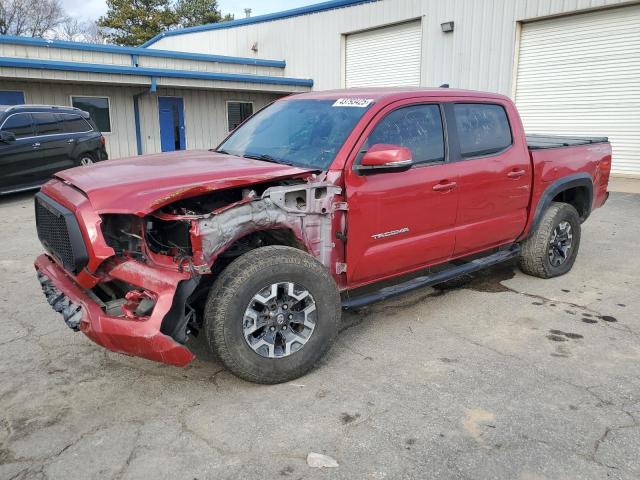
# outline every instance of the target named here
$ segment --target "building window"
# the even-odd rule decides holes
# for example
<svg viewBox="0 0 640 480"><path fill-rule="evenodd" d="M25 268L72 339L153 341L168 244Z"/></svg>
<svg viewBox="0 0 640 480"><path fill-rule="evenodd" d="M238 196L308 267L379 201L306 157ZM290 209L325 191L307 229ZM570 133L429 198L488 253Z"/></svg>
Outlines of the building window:
<svg viewBox="0 0 640 480"><path fill-rule="evenodd" d="M506 112L502 106L493 104L455 104L454 109L457 132L460 143L461 156L465 158L495 154L504 150L512 144L512 136Z"/></svg>
<svg viewBox="0 0 640 480"><path fill-rule="evenodd" d="M89 113L91 117L96 124L100 132L107 133L111 131L109 97L90 97L72 96L72 106L73 106Z"/></svg>
<svg viewBox="0 0 640 480"><path fill-rule="evenodd" d="M228 130L231 131L233 130L245 120L253 114L253 102L227 101L228 125Z"/></svg>
<svg viewBox="0 0 640 480"><path fill-rule="evenodd" d="M24 94L22 91L0 91L0 105L19 105L25 103Z"/></svg>

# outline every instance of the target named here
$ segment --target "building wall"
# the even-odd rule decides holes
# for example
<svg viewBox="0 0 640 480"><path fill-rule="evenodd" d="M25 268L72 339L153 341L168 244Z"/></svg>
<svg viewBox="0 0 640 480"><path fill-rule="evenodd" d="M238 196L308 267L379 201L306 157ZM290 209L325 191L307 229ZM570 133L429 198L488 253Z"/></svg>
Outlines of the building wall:
<svg viewBox="0 0 640 480"><path fill-rule="evenodd" d="M418 18L422 19L422 47L421 86L433 86L448 83L453 87L492 91L511 95L516 51L518 22L562 14L637 2L628 0L382 0L375 2L313 14L225 29L213 30L165 37L148 47L189 52L247 56L252 54L250 47L257 42L259 56L263 58L281 58L287 61L285 76L313 78L316 91L343 87L343 63L344 34ZM447 21L455 21L455 32L448 34L442 33L440 24Z"/></svg>
<svg viewBox="0 0 640 480"><path fill-rule="evenodd" d="M161 152L158 107L157 96L182 96L184 100L186 149L206 149L214 147L227 135L226 114L226 100L244 100L254 102L254 112L282 95L269 93L200 90L173 88L159 88L157 93L142 95L139 100L143 153ZM0 79L0 90L15 90L24 91L26 103L61 105L71 105L71 95L100 96L108 96L110 103L111 133L104 133L110 159L137 155L137 146L135 128L133 101L134 94L148 92L147 88L104 85L95 85L41 81L13 81Z"/></svg>
<svg viewBox="0 0 640 480"><path fill-rule="evenodd" d="M77 50L58 48L54 46L46 47L5 43L0 43L0 56L5 57L41 59L46 60L108 65L132 66L132 59L130 54L125 54L84 50ZM174 58L138 56L137 62L140 67L206 72L213 72L247 74L273 76L283 76L283 69L278 67L272 67L219 62L191 60ZM58 72L62 75L74 72Z"/></svg>
<svg viewBox="0 0 640 480"><path fill-rule="evenodd" d="M156 93L143 96L139 100L142 131L143 152L147 153L160 151L160 139L158 101L158 96L173 96L182 97L184 102L186 149L208 149L216 147L222 139L228 135L226 102L230 100L250 101L254 103L254 112L279 97L279 95L249 92L190 90L175 88L162 88Z"/></svg>

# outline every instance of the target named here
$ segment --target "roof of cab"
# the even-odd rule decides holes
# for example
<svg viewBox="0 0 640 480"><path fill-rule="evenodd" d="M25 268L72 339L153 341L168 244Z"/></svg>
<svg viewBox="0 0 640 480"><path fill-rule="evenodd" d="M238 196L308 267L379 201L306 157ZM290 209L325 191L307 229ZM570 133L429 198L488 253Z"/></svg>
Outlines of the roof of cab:
<svg viewBox="0 0 640 480"><path fill-rule="evenodd" d="M341 89L322 91L315 91L288 96L283 98L283 100L294 99L302 99L333 100L341 98L363 98L375 100L399 100L418 96L439 97L488 98L504 100L509 100L509 98L501 94L469 90L444 88L396 87L385 87L383 88L357 88Z"/></svg>

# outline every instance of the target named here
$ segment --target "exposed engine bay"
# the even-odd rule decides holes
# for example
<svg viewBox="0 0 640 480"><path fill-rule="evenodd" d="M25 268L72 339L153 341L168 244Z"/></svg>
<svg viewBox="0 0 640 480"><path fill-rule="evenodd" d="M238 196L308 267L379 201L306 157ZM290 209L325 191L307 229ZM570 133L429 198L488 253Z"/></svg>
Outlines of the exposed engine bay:
<svg viewBox="0 0 640 480"><path fill-rule="evenodd" d="M185 342L190 334L196 334L200 326L196 312L202 308L208 291L217 274L236 258L250 250L267 245L287 245L307 251L331 270L336 271L343 260L344 248L337 249L333 231L343 232L345 228L344 212L346 205L340 196L342 188L313 176L308 181L297 179L256 185L251 187L223 190L177 200L141 217L135 215L103 214L101 229L106 242L115 251L116 258L123 257L191 274L191 280L180 282L174 300L174 305L163 321L161 331L181 343ZM152 294L131 286L102 282L93 289L96 299L110 315L129 317L137 315L148 315L155 301Z"/></svg>

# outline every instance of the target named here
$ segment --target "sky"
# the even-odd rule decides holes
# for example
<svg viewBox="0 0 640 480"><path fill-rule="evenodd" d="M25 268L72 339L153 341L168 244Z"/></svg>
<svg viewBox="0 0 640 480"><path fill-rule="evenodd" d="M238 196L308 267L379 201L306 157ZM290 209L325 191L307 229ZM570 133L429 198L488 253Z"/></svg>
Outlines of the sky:
<svg viewBox="0 0 640 480"><path fill-rule="evenodd" d="M244 8L252 8L252 16L275 12L312 4L319 3L324 0L218 0L219 7L221 8L223 14L230 13L234 14L236 18L244 18ZM84 20L95 20L107 11L105 0L61 0L64 7L69 15Z"/></svg>

